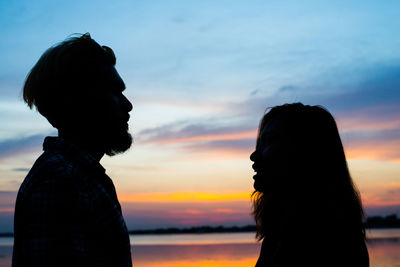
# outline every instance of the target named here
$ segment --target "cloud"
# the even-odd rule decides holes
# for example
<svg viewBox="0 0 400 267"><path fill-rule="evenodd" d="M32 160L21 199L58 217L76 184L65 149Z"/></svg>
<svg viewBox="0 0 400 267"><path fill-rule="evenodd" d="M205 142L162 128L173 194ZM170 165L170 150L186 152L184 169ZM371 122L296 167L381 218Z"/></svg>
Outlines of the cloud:
<svg viewBox="0 0 400 267"><path fill-rule="evenodd" d="M123 202L150 203L190 203L203 203L208 202L231 201L248 201L250 198L250 193L245 192L223 193L197 192L175 192L171 193L163 192L156 193L146 193L124 194L119 194L119 200Z"/></svg>
<svg viewBox="0 0 400 267"><path fill-rule="evenodd" d="M279 92L293 91L297 89L296 88L295 86L287 85L285 86L281 86L283 87L279 88Z"/></svg>
<svg viewBox="0 0 400 267"><path fill-rule="evenodd" d="M35 135L24 137L4 140L0 142L0 159L12 156L19 154L26 153L37 150L41 150L42 143L46 135L38 134L36 135Z"/></svg>
<svg viewBox="0 0 400 267"><path fill-rule="evenodd" d="M18 172L29 172L30 170L30 168L14 168L11 170Z"/></svg>
<svg viewBox="0 0 400 267"><path fill-rule="evenodd" d="M305 85L298 86L301 92L300 99L305 103L322 105L328 108L338 119L345 119L351 117L356 117L364 120L368 119L373 121L382 120L386 121L399 119L398 114L400 114L400 79L400 63L396 63L378 64L371 67L354 70L345 69L328 74L328 78L320 77L314 82L310 81ZM346 82L341 81L346 79ZM352 77L351 79L346 77Z"/></svg>
<svg viewBox="0 0 400 267"><path fill-rule="evenodd" d="M155 143L159 145L173 145L187 153L197 154L197 156L218 157L248 157L254 147L257 133L257 123L254 123L252 126L244 125L240 122L234 122L224 121L223 118L215 119L212 118L200 123L188 123L188 121L183 121L144 130L138 133L138 142L146 144Z"/></svg>
<svg viewBox="0 0 400 267"><path fill-rule="evenodd" d="M213 119L209 119L205 122L197 123L189 123L189 121L181 121L170 124L159 126L161 127L149 128L138 133L138 139L144 143L159 143L163 144L180 143L186 143L207 141L228 140L236 140L245 139L255 136L256 128L245 125L225 125L229 123L222 120Z"/></svg>
<svg viewBox="0 0 400 267"><path fill-rule="evenodd" d="M223 201L185 202L152 202L148 203L144 202L121 202L125 218L129 229L148 229L160 227L184 227L206 225L245 225L252 224L253 220L250 214L250 210L251 206L249 198L248 199L237 201Z"/></svg>
<svg viewBox="0 0 400 267"><path fill-rule="evenodd" d="M400 162L400 152L396 148L400 146L400 142L397 142L393 144L379 144L371 145L367 143L364 143L357 146L350 143L345 146L346 155L348 159L363 159L372 160L387 161Z"/></svg>
<svg viewBox="0 0 400 267"><path fill-rule="evenodd" d="M257 90L257 95L251 93L249 97L238 102L227 103L225 107L226 111L234 111L240 114L251 116L259 114L269 107L286 103L301 102L305 104L326 106L328 109L341 117L345 117L347 114L362 113L376 119L387 116L393 119L400 113L400 63L396 63L378 64L371 67L354 70L349 67L344 67L338 70L331 70L326 72L324 76L318 76L313 79L302 83L296 84L283 85L273 92L275 93L262 94L261 90Z"/></svg>
<svg viewBox="0 0 400 267"><path fill-rule="evenodd" d="M344 138L346 148L353 157L362 158L368 158L400 161L400 153L398 149L400 143L400 63L374 65L368 68L360 69L354 72L344 70L329 74L328 78L320 77L315 81L308 81L308 85L291 85L281 87L275 94L263 96L252 96L240 102L228 105L226 110L233 110L247 118L248 123L256 123L255 115L260 114L271 106L300 101L306 104L326 106L335 117L339 126L339 130ZM347 76L352 76L352 79L345 79L346 83L341 81Z"/></svg>
<svg viewBox="0 0 400 267"><path fill-rule="evenodd" d="M351 92L342 95L344 99L336 99L337 105L341 105L342 108L353 109L358 109L360 108L381 106L385 107L392 106L396 106L400 109L398 106L400 99L400 64L396 64L394 65L378 66L362 71L360 74L362 80L358 83L350 86Z"/></svg>
<svg viewBox="0 0 400 267"><path fill-rule="evenodd" d="M14 208L16 196L17 196L17 192L15 191L0 191L0 208L4 209L13 208Z"/></svg>
<svg viewBox="0 0 400 267"><path fill-rule="evenodd" d="M362 196L363 202L366 206L375 207L392 207L396 206L399 207L400 205L400 183L398 182L393 182L382 185L381 184L381 189L379 193L371 194L363 194Z"/></svg>
<svg viewBox="0 0 400 267"><path fill-rule="evenodd" d="M16 191L0 191L0 232L12 232L13 230L13 224L14 210L17 193Z"/></svg>
<svg viewBox="0 0 400 267"><path fill-rule="evenodd" d="M380 130L357 130L346 132L343 134L349 142L353 143L354 144L366 144L364 143L372 144L389 143L393 142L400 141L400 126L398 129Z"/></svg>
<svg viewBox="0 0 400 267"><path fill-rule="evenodd" d="M346 75L346 70L331 74L328 78L321 77L315 82L310 81L308 85L289 85L283 86L272 95L262 95L259 90L255 90L246 98L241 101L221 104L222 110L219 117L204 118L195 121L185 120L141 131L138 135L139 139L146 143L171 144L181 144L184 149L193 152L201 152L206 151L223 152L232 151L248 153L254 145L258 123L266 109L272 106L294 101L296 93L301 96L297 100L307 104L319 104L325 106L336 118L348 155L352 158L363 158L389 160L400 160L400 153L396 149L400 144L400 89L400 64L386 64L358 70L355 74L348 71L347 75L354 78L342 82L341 77ZM324 90L323 86L329 88Z"/></svg>
<svg viewBox="0 0 400 267"><path fill-rule="evenodd" d="M347 153L350 158L363 158L394 161L400 161L400 152L398 148L400 147L400 124L394 123L386 123L375 125L376 129L372 130L372 127L367 125L353 125L350 130L344 130L341 134L343 143Z"/></svg>
<svg viewBox="0 0 400 267"><path fill-rule="evenodd" d="M148 229L172 227L187 227L208 225L213 226L225 225L230 226L236 225L241 226L252 224L253 220L250 215L249 211L233 213L223 213L215 211L208 211L205 213L193 213L194 210L175 210L167 212L160 209L156 211L142 212L138 212L130 211L124 212L124 217L129 230L142 229Z"/></svg>
<svg viewBox="0 0 400 267"><path fill-rule="evenodd" d="M183 147L186 151L201 153L199 152L208 153L215 153L221 156L247 157L255 147L255 142L256 136L254 132L254 138L250 138L233 140L221 140L211 141L199 142L188 144Z"/></svg>
<svg viewBox="0 0 400 267"><path fill-rule="evenodd" d="M337 118L337 123L342 132L373 132L400 129L400 117L395 115L397 113L386 112L388 113L378 117L372 108L367 110L361 110L352 112L348 112L347 114ZM370 114L373 113L373 115Z"/></svg>
<svg viewBox="0 0 400 267"><path fill-rule="evenodd" d="M251 210L250 193L246 192L242 193L231 193L225 194L219 193L185 192L183 193L153 193L134 194L127 196L120 195L121 204L127 221L129 229L136 229L160 227L181 227L197 225L240 225L253 224L254 222L250 214ZM384 215L395 213L400 214L400 202L395 203L393 200L393 194L398 200L399 192L398 187L389 186L383 195L373 195L369 200L363 198L367 216Z"/></svg>
<svg viewBox="0 0 400 267"><path fill-rule="evenodd" d="M0 211L0 232L6 233L10 233L13 232L13 223L14 213L12 212L4 212Z"/></svg>
<svg viewBox="0 0 400 267"><path fill-rule="evenodd" d="M247 225L253 223L250 213L251 205L250 196L251 192L188 192L166 192L144 193L120 194L119 197L127 223L129 229L137 229L161 227L181 227L205 225Z"/></svg>
<svg viewBox="0 0 400 267"><path fill-rule="evenodd" d="M319 74L312 80L296 84L290 83L281 86L274 92L269 88L248 88L250 94L244 95L243 99L232 102L212 102L214 107L219 107L212 114L203 117L189 118L160 126L143 130L137 134L137 141L146 144L175 145L187 152L196 153L211 152L217 155L233 155L242 156L253 148L259 121L268 108L286 103L299 102L312 105L323 105L335 116L349 158L357 158L385 160L400 160L400 153L396 149L400 143L400 89L400 64L395 62L365 67L346 66L341 68L326 71L324 75Z"/></svg>
<svg viewBox="0 0 400 267"><path fill-rule="evenodd" d="M249 95L250 96L254 96L258 94L259 92L259 90L257 89L252 91L251 91Z"/></svg>

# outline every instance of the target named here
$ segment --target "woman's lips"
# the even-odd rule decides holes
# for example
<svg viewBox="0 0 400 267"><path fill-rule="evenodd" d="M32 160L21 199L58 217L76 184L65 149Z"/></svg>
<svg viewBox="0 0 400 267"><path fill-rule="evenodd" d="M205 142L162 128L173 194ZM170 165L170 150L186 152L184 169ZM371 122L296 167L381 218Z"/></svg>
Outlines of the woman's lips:
<svg viewBox="0 0 400 267"><path fill-rule="evenodd" d="M262 172L259 170L257 171L255 171L255 175L253 176L254 180L256 177L261 177L262 176Z"/></svg>

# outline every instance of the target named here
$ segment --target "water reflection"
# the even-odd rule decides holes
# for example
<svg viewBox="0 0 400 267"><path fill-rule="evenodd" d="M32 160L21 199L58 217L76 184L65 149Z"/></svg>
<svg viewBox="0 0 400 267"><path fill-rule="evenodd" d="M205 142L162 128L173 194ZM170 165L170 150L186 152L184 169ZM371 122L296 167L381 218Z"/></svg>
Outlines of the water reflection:
<svg viewBox="0 0 400 267"><path fill-rule="evenodd" d="M133 262L135 267L181 267L185 266L196 267L250 267L255 266L261 245L254 243L254 234L249 235L250 238L246 239L246 235L240 234L222 234L216 235L204 234L206 235L168 236L161 236L133 238L133 244L132 248ZM370 256L371 267L400 267L400 229L395 230L375 231L374 235L369 236L373 238L368 242L368 248ZM12 243L4 241L0 243L0 267L11 267Z"/></svg>
<svg viewBox="0 0 400 267"><path fill-rule="evenodd" d="M226 244L233 244L256 243L255 234L253 233L208 233L206 234L180 234L150 235L130 235L131 245L185 245Z"/></svg>
<svg viewBox="0 0 400 267"><path fill-rule="evenodd" d="M368 247L370 259L370 267L400 267L400 240L373 240L368 243Z"/></svg>
<svg viewBox="0 0 400 267"><path fill-rule="evenodd" d="M211 244L207 245L153 245L133 246L133 262L135 267L145 266L150 267L154 266L161 267L178 267L185 266L198 267L202 266L215 267L230 266L234 267L251 266L255 265L260 246L257 244Z"/></svg>
<svg viewBox="0 0 400 267"><path fill-rule="evenodd" d="M194 245L142 245L133 247L133 262L135 267L142 267L146 266L151 267L155 266L160 267L181 267L185 266L196 267L224 267L228 266L237 267L248 267L255 266L260 248L259 244L254 244L248 243L246 244L224 244ZM400 267L400 241L387 241L379 240L367 243L370 256L370 267Z"/></svg>

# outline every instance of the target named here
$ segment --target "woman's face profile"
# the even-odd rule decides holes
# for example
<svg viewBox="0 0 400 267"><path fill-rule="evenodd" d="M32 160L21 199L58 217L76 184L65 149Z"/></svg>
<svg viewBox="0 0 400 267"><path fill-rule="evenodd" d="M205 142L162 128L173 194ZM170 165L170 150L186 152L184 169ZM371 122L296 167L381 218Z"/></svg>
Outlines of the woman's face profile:
<svg viewBox="0 0 400 267"><path fill-rule="evenodd" d="M266 122L262 128L258 137L255 151L250 156L250 160L254 162L252 166L256 173L253 177L254 181L254 187L257 191L264 192L270 192L276 190L277 183L284 178L287 172L287 165L288 161L287 156L288 152L287 145L287 140L285 130L283 129L282 122L279 117L275 117L266 121Z"/></svg>

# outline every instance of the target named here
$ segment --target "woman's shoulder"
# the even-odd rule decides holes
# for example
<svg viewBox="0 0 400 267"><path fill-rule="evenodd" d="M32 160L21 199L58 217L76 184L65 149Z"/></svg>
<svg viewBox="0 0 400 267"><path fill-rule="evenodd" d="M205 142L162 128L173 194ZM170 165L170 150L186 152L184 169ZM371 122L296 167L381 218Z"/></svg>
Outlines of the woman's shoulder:
<svg viewBox="0 0 400 267"><path fill-rule="evenodd" d="M331 233L314 233L301 233L286 237L278 241L273 241L266 239L263 240L261 251L256 267L268 267L273 266L277 267L296 266L315 266L335 267L339 266L346 267L369 267L369 262L368 251L364 239L348 238L342 237L336 233L336 236Z"/></svg>

